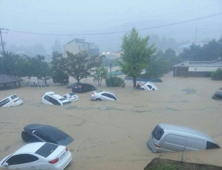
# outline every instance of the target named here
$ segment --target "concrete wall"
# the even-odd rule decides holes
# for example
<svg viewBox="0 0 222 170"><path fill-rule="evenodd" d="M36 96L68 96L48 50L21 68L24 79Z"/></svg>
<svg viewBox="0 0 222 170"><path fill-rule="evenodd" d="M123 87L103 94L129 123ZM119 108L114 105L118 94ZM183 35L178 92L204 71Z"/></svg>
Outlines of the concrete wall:
<svg viewBox="0 0 222 170"><path fill-rule="evenodd" d="M176 77L210 77L212 72L189 72L188 69L190 67L174 67L173 72L173 76Z"/></svg>

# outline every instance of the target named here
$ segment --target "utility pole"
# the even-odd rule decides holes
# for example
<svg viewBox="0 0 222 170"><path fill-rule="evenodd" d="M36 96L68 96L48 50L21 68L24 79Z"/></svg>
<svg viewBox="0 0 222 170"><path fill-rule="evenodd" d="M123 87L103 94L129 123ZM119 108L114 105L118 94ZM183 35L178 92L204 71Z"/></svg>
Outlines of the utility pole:
<svg viewBox="0 0 222 170"><path fill-rule="evenodd" d="M1 32L2 28L0 28L0 36L1 38L2 50L4 54L4 43L2 37L2 30Z"/></svg>

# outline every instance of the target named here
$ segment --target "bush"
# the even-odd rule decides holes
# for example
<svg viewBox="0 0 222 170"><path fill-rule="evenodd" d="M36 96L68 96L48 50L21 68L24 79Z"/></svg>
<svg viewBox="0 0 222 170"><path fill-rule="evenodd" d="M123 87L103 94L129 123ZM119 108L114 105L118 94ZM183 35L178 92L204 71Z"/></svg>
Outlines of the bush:
<svg viewBox="0 0 222 170"><path fill-rule="evenodd" d="M52 77L53 81L53 83L60 83L62 85L67 85L69 82L69 78L68 74L65 73L61 71L58 71L54 73Z"/></svg>
<svg viewBox="0 0 222 170"><path fill-rule="evenodd" d="M175 166L170 164L160 164L160 166L159 164L155 170L176 170Z"/></svg>
<svg viewBox="0 0 222 170"><path fill-rule="evenodd" d="M116 77L111 77L113 76L109 77L106 79L106 86L109 87L119 87L123 84L124 80L122 78Z"/></svg>
<svg viewBox="0 0 222 170"><path fill-rule="evenodd" d="M218 69L218 70L212 73L211 76L212 80L222 80L222 69Z"/></svg>

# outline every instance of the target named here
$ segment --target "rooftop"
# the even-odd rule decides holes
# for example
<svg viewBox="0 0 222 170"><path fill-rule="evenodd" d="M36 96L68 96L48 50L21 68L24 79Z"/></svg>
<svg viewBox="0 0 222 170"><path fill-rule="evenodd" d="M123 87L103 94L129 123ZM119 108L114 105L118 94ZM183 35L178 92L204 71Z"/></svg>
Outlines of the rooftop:
<svg viewBox="0 0 222 170"><path fill-rule="evenodd" d="M217 60L209 61L186 61L182 63L175 65L173 66L176 67L185 67L189 66L194 67L222 67L222 59L218 58Z"/></svg>
<svg viewBox="0 0 222 170"><path fill-rule="evenodd" d="M85 42L85 39L80 39L76 38L72 40L65 45L69 44L74 41L78 43L87 44L95 44L93 43Z"/></svg>

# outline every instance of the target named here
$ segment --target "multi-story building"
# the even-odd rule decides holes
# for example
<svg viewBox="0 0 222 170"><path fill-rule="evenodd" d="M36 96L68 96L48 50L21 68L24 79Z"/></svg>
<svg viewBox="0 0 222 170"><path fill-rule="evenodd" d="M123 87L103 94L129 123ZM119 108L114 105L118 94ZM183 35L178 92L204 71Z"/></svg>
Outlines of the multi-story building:
<svg viewBox="0 0 222 170"><path fill-rule="evenodd" d="M76 38L64 45L64 56L67 57L67 53L66 53L67 51L71 53L76 54L84 50L88 52L89 57L96 55L99 55L100 54L98 46L97 46L93 43L86 42L84 39L78 39Z"/></svg>

